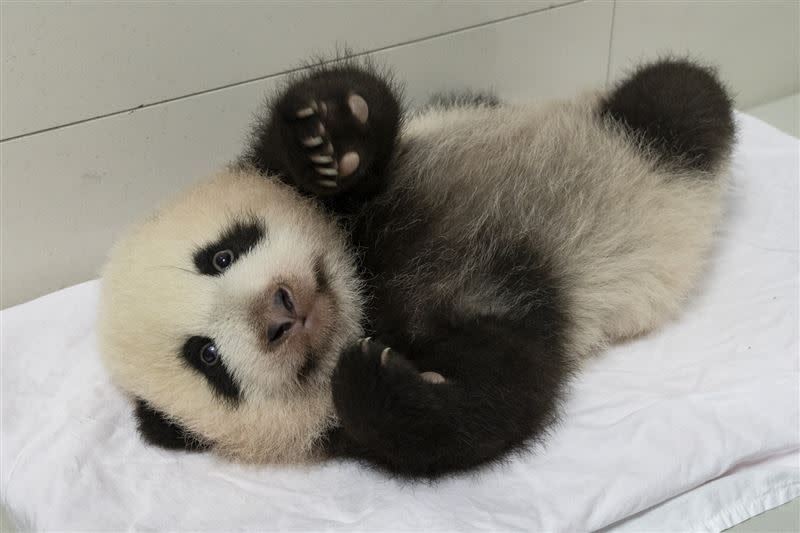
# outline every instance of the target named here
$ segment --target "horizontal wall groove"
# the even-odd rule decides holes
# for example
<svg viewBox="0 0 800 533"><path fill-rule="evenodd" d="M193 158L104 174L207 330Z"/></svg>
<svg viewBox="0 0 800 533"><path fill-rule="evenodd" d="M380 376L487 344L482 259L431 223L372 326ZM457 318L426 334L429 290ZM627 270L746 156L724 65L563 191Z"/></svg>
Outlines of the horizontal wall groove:
<svg viewBox="0 0 800 533"><path fill-rule="evenodd" d="M92 116L0 139L0 144L104 119L132 113L141 110L160 106L196 97L264 81L302 71L308 67L300 66L294 68L286 69L265 75L246 79L168 98L163 99ZM434 40L494 25L585 2L587 0L571 0L560 4L541 7L524 12L466 26L430 35L371 49L346 56L348 58L357 58ZM333 63L337 60L331 60L323 64Z"/></svg>

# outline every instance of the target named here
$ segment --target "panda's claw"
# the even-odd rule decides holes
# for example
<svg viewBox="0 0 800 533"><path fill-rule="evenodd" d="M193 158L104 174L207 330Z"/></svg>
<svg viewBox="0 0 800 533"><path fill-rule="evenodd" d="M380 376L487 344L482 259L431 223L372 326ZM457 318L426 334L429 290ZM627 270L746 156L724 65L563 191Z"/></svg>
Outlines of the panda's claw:
<svg viewBox="0 0 800 533"><path fill-rule="evenodd" d="M322 179L317 181L317 184L323 187L328 188L334 188L338 187L338 183L334 180L326 179Z"/></svg>
<svg viewBox="0 0 800 533"><path fill-rule="evenodd" d="M305 138L301 141L304 146L309 148L313 148L322 145L324 141L323 137L317 136L309 137Z"/></svg>
<svg viewBox="0 0 800 533"><path fill-rule="evenodd" d="M390 352L391 354L391 349L390 347L386 347L381 353L380 359L382 364L380 365L385 366L389 360Z"/></svg>
<svg viewBox="0 0 800 533"><path fill-rule="evenodd" d="M336 168L326 167L322 167L318 166L314 169L320 174L326 176L338 176L338 171Z"/></svg>
<svg viewBox="0 0 800 533"><path fill-rule="evenodd" d="M369 349L369 344L371 340L371 336L367 336L369 337L362 338L359 342L360 347L363 354L367 354Z"/></svg>
<svg viewBox="0 0 800 533"><path fill-rule="evenodd" d="M312 155L310 158L312 162L318 165L326 165L334 162L334 158L329 155L321 154L316 155Z"/></svg>
<svg viewBox="0 0 800 533"><path fill-rule="evenodd" d="M311 107L307 107L301 109L297 111L295 116L300 119L306 118L310 117L315 114L315 110Z"/></svg>

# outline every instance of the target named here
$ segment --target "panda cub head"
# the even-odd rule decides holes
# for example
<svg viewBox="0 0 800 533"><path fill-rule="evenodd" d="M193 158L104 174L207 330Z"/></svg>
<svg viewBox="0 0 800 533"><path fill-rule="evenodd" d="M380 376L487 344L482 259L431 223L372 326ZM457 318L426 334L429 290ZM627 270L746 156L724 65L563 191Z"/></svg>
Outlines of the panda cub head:
<svg viewBox="0 0 800 533"><path fill-rule="evenodd" d="M165 447L195 449L211 448L224 455L253 462L296 462L315 457L321 437L335 423L329 381L340 350L360 335L361 301L355 269L341 230L314 205L289 187L244 168L220 173L165 207L122 239L114 248L104 272L99 328L102 354L114 380L134 399L140 430L147 440Z"/></svg>

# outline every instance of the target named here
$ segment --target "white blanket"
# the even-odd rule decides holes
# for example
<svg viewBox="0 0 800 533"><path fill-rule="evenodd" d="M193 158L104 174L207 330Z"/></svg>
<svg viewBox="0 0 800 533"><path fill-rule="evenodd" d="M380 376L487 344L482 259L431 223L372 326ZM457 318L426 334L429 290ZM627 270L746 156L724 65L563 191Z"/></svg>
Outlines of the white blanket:
<svg viewBox="0 0 800 533"><path fill-rule="evenodd" d="M46 530L112 530L131 529L184 530L593 530L610 526L623 530L720 530L800 495L800 427L798 353L798 187L800 143L751 117L739 115L740 132L728 212L711 267L683 316L659 332L615 348L591 362L575 382L561 423L544 447L502 466L428 485L397 481L350 462L333 462L311 467L245 467L227 463L209 455L169 452L145 445L137 436L129 405L110 384L99 362L95 340L97 282L85 283L2 312L2 448L0 462L3 502L23 526Z"/></svg>

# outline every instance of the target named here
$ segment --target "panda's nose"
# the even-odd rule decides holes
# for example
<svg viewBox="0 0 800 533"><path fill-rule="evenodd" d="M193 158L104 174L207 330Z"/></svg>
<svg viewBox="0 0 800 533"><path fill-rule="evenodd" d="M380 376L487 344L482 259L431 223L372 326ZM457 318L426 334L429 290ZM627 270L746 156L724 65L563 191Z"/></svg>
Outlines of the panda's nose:
<svg viewBox="0 0 800 533"><path fill-rule="evenodd" d="M301 325L305 319L303 311L298 305L289 287L279 286L271 298L271 303L267 328L267 339L269 344L274 346L278 344L288 336L296 326Z"/></svg>
<svg viewBox="0 0 800 533"><path fill-rule="evenodd" d="M273 306L283 312L294 313L295 311L295 304L293 296L290 290L286 287L280 286L273 295Z"/></svg>

